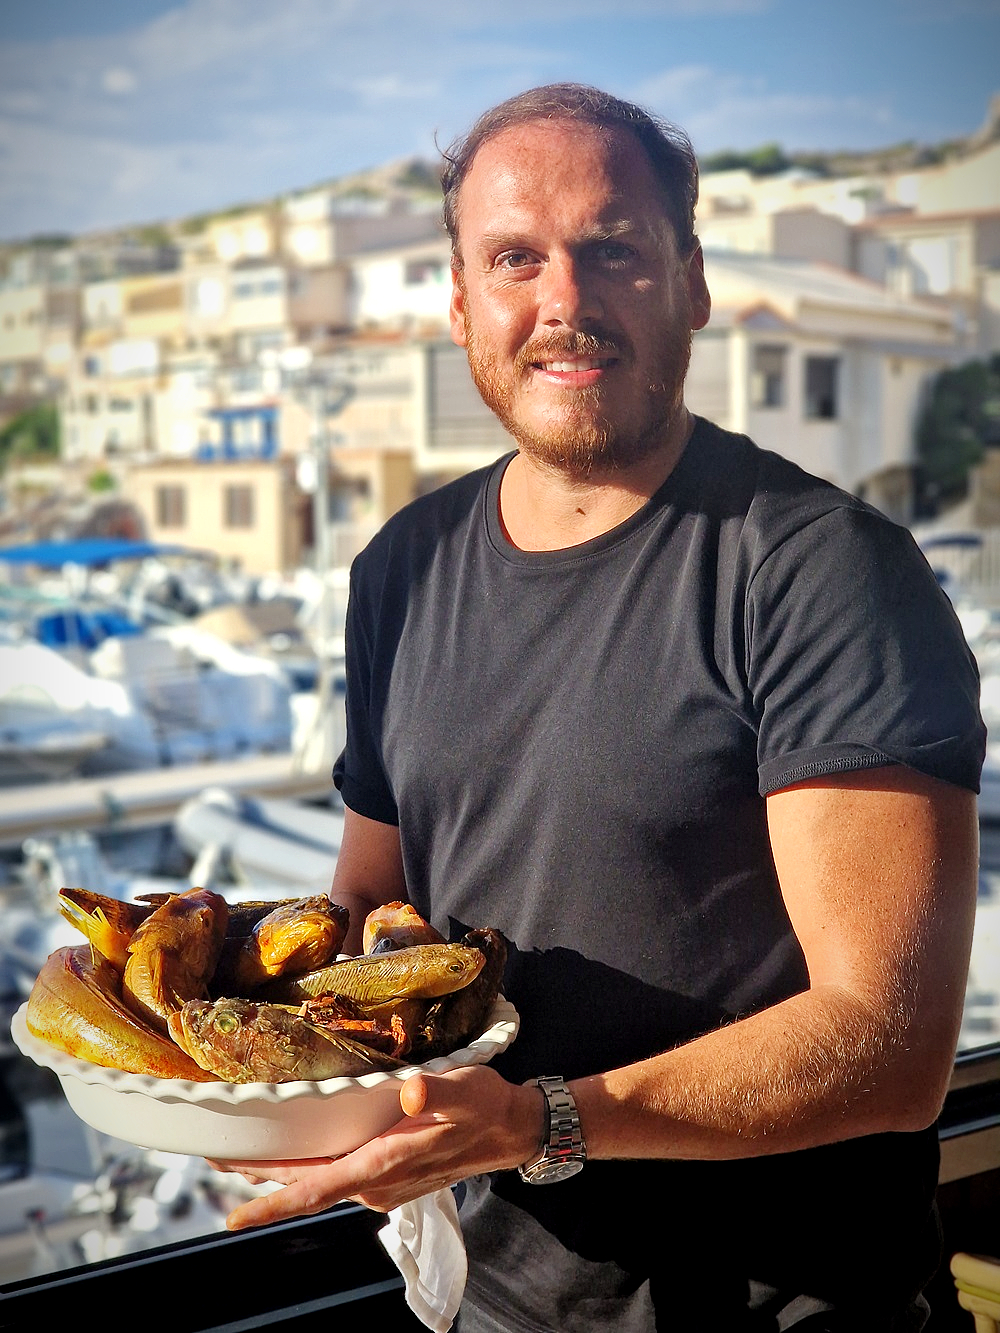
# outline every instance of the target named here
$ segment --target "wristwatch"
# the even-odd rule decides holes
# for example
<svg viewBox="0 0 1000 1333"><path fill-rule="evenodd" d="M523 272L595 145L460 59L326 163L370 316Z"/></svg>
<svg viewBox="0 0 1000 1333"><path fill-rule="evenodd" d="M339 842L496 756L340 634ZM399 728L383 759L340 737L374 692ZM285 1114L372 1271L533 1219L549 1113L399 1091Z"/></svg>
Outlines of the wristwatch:
<svg viewBox="0 0 1000 1333"><path fill-rule="evenodd" d="M561 1076L542 1076L533 1080L545 1095L548 1128L539 1154L518 1168L521 1178L528 1184L547 1184L567 1179L581 1170L586 1159L586 1151L575 1101Z"/></svg>

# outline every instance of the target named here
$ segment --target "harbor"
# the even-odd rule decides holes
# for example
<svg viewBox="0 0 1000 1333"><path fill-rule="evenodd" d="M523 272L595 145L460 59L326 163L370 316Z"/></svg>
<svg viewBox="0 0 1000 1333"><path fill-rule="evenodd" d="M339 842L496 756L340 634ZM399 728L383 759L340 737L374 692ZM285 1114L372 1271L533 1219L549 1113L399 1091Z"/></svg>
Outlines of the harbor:
<svg viewBox="0 0 1000 1333"><path fill-rule="evenodd" d="M211 887L231 902L327 891L335 864L343 818L331 782L332 763L344 740L341 571L322 578L306 568L269 588L224 572L205 552L138 541L26 542L0 549L0 1285L220 1231L227 1212L252 1189L237 1177L222 1178L199 1159L148 1151L89 1128L71 1109L54 1074L22 1056L10 1038L11 1018L28 995L39 967L54 950L83 939L56 908L59 888L70 885L131 902L143 892L177 893L195 885Z"/></svg>

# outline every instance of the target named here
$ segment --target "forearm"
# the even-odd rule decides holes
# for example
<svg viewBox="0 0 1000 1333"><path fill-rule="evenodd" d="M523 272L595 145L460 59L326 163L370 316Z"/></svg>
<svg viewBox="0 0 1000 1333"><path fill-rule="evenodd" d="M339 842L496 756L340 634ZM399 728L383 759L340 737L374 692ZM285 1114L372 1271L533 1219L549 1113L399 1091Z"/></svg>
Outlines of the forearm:
<svg viewBox="0 0 1000 1333"><path fill-rule="evenodd" d="M797 1150L868 1133L921 1128L933 1120L943 1096L957 1025L953 1016L944 1015L940 1028L919 1038L912 1028L884 1018L855 996L832 985L811 990L647 1061L572 1082L590 1154L596 1158L732 1158Z"/></svg>
<svg viewBox="0 0 1000 1333"><path fill-rule="evenodd" d="M916 1128L926 1121L926 1098L911 1095L912 1067L903 1037L850 995L831 986L812 990L657 1057L608 1073L571 1081L590 1158L597 1159L722 1159L792 1151L880 1130ZM475 1173L514 1169L537 1153L544 1129L543 1097L536 1087L507 1084L488 1066L475 1066L435 1077L416 1076L401 1085L401 1103L406 1121L357 1151L330 1163L230 1164L257 1179L273 1179L290 1187L242 1206L229 1217L234 1229L314 1211L345 1198L355 1198L373 1208L388 1209ZM912 1106L924 1106L924 1115L914 1115Z"/></svg>
<svg viewBox="0 0 1000 1333"><path fill-rule="evenodd" d="M345 813L345 829L337 860L330 892L331 899L348 909L351 923L343 947L346 953L356 954L361 952L363 922L370 911L384 903L405 899L406 891L398 828L366 818L349 809Z"/></svg>

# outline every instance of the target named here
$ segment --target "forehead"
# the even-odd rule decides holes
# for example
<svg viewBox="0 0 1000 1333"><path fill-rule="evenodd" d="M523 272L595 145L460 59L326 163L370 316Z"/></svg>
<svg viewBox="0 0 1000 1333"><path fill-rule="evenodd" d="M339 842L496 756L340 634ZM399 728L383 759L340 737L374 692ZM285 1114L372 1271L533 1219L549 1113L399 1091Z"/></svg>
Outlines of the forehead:
<svg viewBox="0 0 1000 1333"><path fill-rule="evenodd" d="M576 220L579 224L661 226L668 221L659 181L642 146L629 132L566 121L538 121L510 127L495 134L478 149L459 191L457 215L459 242L465 235L513 227L536 220Z"/></svg>

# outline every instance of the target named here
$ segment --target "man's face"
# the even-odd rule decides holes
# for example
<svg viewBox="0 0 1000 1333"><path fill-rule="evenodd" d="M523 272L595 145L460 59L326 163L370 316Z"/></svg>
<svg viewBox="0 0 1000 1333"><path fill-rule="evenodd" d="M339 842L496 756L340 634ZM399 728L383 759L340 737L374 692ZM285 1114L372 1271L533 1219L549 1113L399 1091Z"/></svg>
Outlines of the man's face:
<svg viewBox="0 0 1000 1333"><path fill-rule="evenodd" d="M527 454L578 475L641 460L666 441L681 404L692 330L708 322L709 302L699 251L680 257L654 174L646 155L632 136L564 122L534 122L501 132L480 148L461 188L458 204L458 256L451 307L451 337L467 350L472 375L484 399Z"/></svg>

